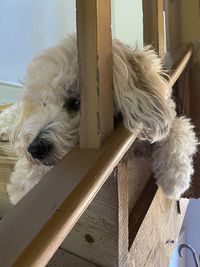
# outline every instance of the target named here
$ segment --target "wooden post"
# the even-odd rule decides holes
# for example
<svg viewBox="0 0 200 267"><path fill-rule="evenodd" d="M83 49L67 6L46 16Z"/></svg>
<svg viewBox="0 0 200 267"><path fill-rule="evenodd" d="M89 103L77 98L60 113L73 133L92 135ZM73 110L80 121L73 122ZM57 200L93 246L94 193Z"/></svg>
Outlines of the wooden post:
<svg viewBox="0 0 200 267"><path fill-rule="evenodd" d="M111 5L110 0L85 0L87 1L77 0L77 21L78 43L79 53L80 75L81 103L80 143L80 147L94 148L99 147L104 139L110 132L113 128L113 103L112 80L112 49L111 26ZM98 257L106 265L119 265L126 261L128 249L128 224L128 203L127 168L122 164L116 167L116 172L112 180L113 188L111 192L109 183L106 183L102 189L106 200L111 193L112 204L116 208L115 213L109 211L110 207L104 206L105 214L113 214L111 221L114 226L115 244L108 243L99 250L99 256L95 257L95 262L100 263ZM70 244L66 241L64 247L70 249ZM107 255L107 259L102 258L100 254ZM125 182L126 186L122 183L122 179ZM106 254L111 250L111 255ZM92 255L96 255L95 250ZM94 214L94 220L96 220ZM84 253L82 256L86 256Z"/></svg>
<svg viewBox="0 0 200 267"><path fill-rule="evenodd" d="M163 16L164 7L163 0L153 0L151 1L147 0L143 0L143 6L144 26L144 44L152 44L155 49L156 49L162 59L164 56L165 50L164 41L165 43L164 36L164 30L165 32L164 25L164 14Z"/></svg>
<svg viewBox="0 0 200 267"><path fill-rule="evenodd" d="M77 23L79 59L80 71L81 108L80 139L80 147L94 148L99 147L102 140L110 133L113 128L113 104L112 81L112 51L111 28L111 11L110 0L77 0Z"/></svg>

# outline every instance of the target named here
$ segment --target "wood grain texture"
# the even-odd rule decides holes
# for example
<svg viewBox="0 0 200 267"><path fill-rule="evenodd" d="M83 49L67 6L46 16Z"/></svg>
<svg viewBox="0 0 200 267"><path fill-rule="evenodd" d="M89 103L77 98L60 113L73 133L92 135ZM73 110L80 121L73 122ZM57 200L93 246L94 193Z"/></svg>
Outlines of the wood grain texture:
<svg viewBox="0 0 200 267"><path fill-rule="evenodd" d="M156 50L161 58L163 58L165 53L165 48L164 31L165 31L164 27L163 4L163 0L153 0L151 1L147 0L143 0L143 7L144 25L143 36L144 40L144 44L151 44Z"/></svg>
<svg viewBox="0 0 200 267"><path fill-rule="evenodd" d="M111 21L110 17L111 9L109 0L84 0L86 1L77 0L77 32L79 57L80 79L81 101L81 111L80 134L80 146L86 148L95 148L99 147L101 142L110 133L113 128L113 102L112 79L112 52L111 29Z"/></svg>
<svg viewBox="0 0 200 267"><path fill-rule="evenodd" d="M150 206L144 218L140 228L136 235L129 252L129 261L130 266L142 266L147 267L164 266L168 266L173 251L175 247L176 243L181 227L184 216L187 208L188 200L184 199L181 199L181 214L178 214L177 209L177 205L176 201L172 201L166 198L163 194L159 188L156 193Z"/></svg>
<svg viewBox="0 0 200 267"><path fill-rule="evenodd" d="M164 12L164 0L157 0L156 5L157 24L157 28L158 34L157 32L158 40L158 53L161 58L164 58L165 52L165 33Z"/></svg>
<svg viewBox="0 0 200 267"><path fill-rule="evenodd" d="M91 261L101 266L117 266L118 258L118 210L117 187L117 168L114 171L106 182L96 196L85 212L81 217L70 233L64 241L61 246L64 249L78 255Z"/></svg>
<svg viewBox="0 0 200 267"><path fill-rule="evenodd" d="M183 52L180 56L180 57L177 61L173 67L173 69L171 73L170 72L169 87L173 87L173 86L178 79L184 71L187 66L188 65L190 60L192 56L194 51L192 47L190 46L188 46Z"/></svg>
<svg viewBox="0 0 200 267"><path fill-rule="evenodd" d="M98 267L97 265L86 260L78 256L68 252L62 249L58 249L55 254L54 256L47 265L46 267Z"/></svg>
<svg viewBox="0 0 200 267"><path fill-rule="evenodd" d="M138 131L132 134L127 130L120 126L107 140L100 150L84 150L74 149L63 158L52 171L47 174L23 199L12 209L8 215L4 217L0 224L0 233L1 237L0 244L0 261L6 267L11 265L16 266L42 266L46 264L87 207L108 177L121 158L128 149L137 136ZM68 188L66 183L67 179L72 179L73 176L74 188ZM19 231L21 233L20 240L18 238ZM45 192L48 187L48 194ZM16 222L13 227L13 220ZM59 176L59 180L54 178Z"/></svg>
<svg viewBox="0 0 200 267"><path fill-rule="evenodd" d="M122 267L120 266L125 266L127 265L128 257L128 237L129 239L128 230L128 211L129 213L128 207L129 205L128 200L128 173L127 162L125 161L120 163L119 163L117 167L117 184L118 204L117 212L118 218L118 249L117 266Z"/></svg>

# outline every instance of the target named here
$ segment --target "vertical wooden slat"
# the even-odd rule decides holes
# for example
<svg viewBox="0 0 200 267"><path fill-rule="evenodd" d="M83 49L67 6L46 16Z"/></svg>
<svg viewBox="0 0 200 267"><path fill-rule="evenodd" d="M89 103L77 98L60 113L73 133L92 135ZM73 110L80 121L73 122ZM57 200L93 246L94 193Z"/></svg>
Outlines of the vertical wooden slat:
<svg viewBox="0 0 200 267"><path fill-rule="evenodd" d="M117 185L118 193L118 265L116 265L120 267L123 266L127 266L128 256L128 238L129 240L128 231L128 170L127 166L128 162L124 160L124 162L119 163L117 167L117 179L118 187Z"/></svg>
<svg viewBox="0 0 200 267"><path fill-rule="evenodd" d="M144 44L152 44L159 54L162 59L163 57L165 52L165 48L164 41L165 43L164 36L164 17L163 13L164 7L163 0L153 0L151 1L147 0L143 0L143 7L144 27Z"/></svg>
<svg viewBox="0 0 200 267"><path fill-rule="evenodd" d="M77 21L78 43L79 54L80 74L81 104L80 142L80 147L94 148L98 147L103 139L110 133L113 128L113 107L112 84L112 58L111 54L112 50L111 33L111 24L110 15L111 11L110 0L77 0Z"/></svg>
<svg viewBox="0 0 200 267"><path fill-rule="evenodd" d="M158 52L161 58L163 58L165 53L165 48L164 31L164 13L163 15L164 9L164 0L157 0L157 15L158 35Z"/></svg>

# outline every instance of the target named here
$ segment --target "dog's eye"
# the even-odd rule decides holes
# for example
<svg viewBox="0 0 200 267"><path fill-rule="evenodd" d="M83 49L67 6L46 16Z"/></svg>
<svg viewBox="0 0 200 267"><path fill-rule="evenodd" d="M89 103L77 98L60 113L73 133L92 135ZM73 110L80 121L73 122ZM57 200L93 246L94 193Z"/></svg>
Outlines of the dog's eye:
<svg viewBox="0 0 200 267"><path fill-rule="evenodd" d="M67 109L68 112L78 112L80 109L80 99L76 97L69 97L71 98L67 98L64 105L64 108Z"/></svg>

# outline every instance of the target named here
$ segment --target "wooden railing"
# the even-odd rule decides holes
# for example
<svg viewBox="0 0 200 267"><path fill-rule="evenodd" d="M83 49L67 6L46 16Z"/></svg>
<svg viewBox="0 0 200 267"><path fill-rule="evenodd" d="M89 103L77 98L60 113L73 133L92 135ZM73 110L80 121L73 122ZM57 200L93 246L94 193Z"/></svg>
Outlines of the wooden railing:
<svg viewBox="0 0 200 267"><path fill-rule="evenodd" d="M46 175L38 185L21 201L20 201L0 223L0 261L3 266L21 266L45 266L56 250L70 231L81 215L93 199L111 173L114 168L119 162L137 136L139 129L132 133L126 130L121 124L107 139L102 147L98 149L81 149L75 148L64 157L55 167L51 172ZM173 84L180 75L186 65L185 56L192 52L189 48L182 56L180 63L173 71L172 79L169 80L169 84ZM67 180L73 177L74 185L68 188ZM187 63L190 58L187 56Z"/></svg>

